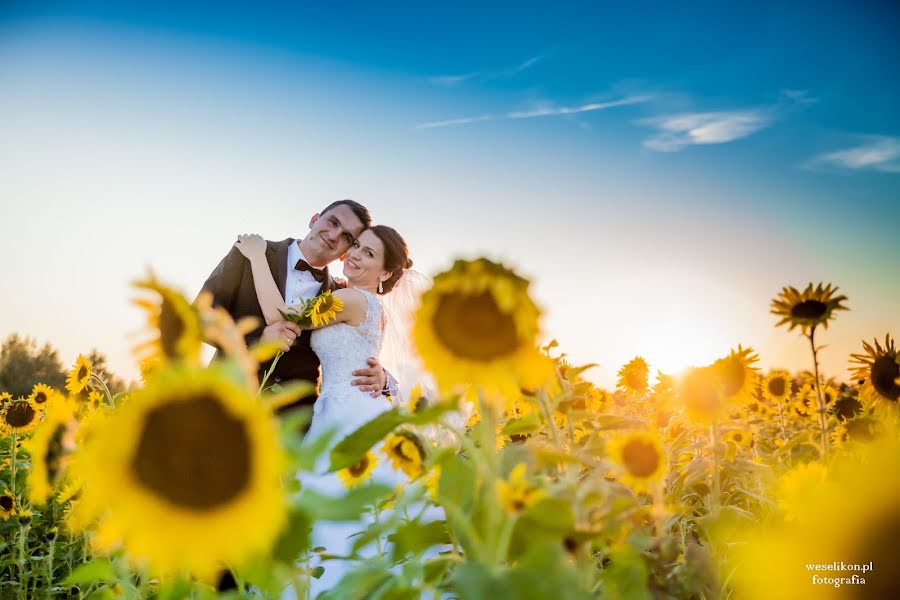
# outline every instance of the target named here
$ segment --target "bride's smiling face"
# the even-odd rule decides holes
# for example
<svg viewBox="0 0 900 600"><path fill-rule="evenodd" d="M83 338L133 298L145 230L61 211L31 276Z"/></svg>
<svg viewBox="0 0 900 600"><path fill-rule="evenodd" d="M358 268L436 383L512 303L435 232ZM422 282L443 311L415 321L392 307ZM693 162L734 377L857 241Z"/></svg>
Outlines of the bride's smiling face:
<svg viewBox="0 0 900 600"><path fill-rule="evenodd" d="M370 230L364 230L348 250L344 257L343 272L348 281L356 287L377 288L379 282L387 279L391 273L384 271L384 245L380 238Z"/></svg>

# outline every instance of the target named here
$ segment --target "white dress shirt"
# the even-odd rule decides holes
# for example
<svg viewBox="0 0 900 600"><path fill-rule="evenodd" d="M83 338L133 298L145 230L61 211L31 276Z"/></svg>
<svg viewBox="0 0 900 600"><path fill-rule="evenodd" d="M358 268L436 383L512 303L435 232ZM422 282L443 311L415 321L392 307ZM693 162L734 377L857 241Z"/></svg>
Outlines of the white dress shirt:
<svg viewBox="0 0 900 600"><path fill-rule="evenodd" d="M310 271L299 271L294 268L299 259L307 260L299 247L299 239L289 246L287 257L287 275L285 283L285 294L284 299L286 304L291 305L298 304L317 295L324 282L317 281Z"/></svg>

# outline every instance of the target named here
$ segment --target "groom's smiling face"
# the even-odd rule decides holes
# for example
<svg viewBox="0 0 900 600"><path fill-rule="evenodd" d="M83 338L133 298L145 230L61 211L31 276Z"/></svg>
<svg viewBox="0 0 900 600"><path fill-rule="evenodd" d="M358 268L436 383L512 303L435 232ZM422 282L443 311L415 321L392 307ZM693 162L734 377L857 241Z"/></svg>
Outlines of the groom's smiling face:
<svg viewBox="0 0 900 600"><path fill-rule="evenodd" d="M349 207L343 204L332 208L321 214L314 215L310 222L310 231L306 238L306 249L315 253L319 256L308 256L307 259L319 259L323 265L337 259L347 251L353 242L364 230L365 226Z"/></svg>

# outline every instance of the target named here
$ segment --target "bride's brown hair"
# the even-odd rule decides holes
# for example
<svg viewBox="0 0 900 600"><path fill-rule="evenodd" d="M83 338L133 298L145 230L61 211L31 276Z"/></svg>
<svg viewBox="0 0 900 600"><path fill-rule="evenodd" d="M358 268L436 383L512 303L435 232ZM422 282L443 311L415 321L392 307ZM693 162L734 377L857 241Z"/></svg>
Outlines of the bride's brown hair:
<svg viewBox="0 0 900 600"><path fill-rule="evenodd" d="M384 246L384 270L391 272L391 277L382 283L383 294L388 293L403 275L404 270L412 267L413 263L408 254L408 249L405 241L395 229L384 225L374 225L369 230L381 240Z"/></svg>

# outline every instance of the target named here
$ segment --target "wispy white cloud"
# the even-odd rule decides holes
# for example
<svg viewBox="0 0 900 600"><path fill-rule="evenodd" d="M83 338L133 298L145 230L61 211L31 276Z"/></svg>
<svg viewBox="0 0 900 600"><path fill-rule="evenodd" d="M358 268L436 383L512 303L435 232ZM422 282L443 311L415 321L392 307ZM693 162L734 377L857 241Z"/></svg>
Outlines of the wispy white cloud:
<svg viewBox="0 0 900 600"><path fill-rule="evenodd" d="M427 79L431 84L443 87L455 87L469 80L487 81L497 79L504 79L512 77L529 69L542 60L545 56L542 54L531 57L524 61L513 67L497 71L479 71L455 75L444 75L431 77Z"/></svg>
<svg viewBox="0 0 900 600"><path fill-rule="evenodd" d="M416 128L421 129L436 128L468 124L495 119L493 115L487 114L482 116L458 118L432 122L424 123L416 125Z"/></svg>
<svg viewBox="0 0 900 600"><path fill-rule="evenodd" d="M796 104L804 105L807 104L813 104L819 102L819 99L810 95L808 90L794 89L785 89L781 91L781 95L786 99Z"/></svg>
<svg viewBox="0 0 900 600"><path fill-rule="evenodd" d="M665 152L674 152L691 145L719 144L734 141L748 136L769 126L774 121L770 111L758 109L749 110L685 113L642 120L640 124L656 128L659 132L644 140L643 145L653 150Z"/></svg>
<svg viewBox="0 0 900 600"><path fill-rule="evenodd" d="M650 96L631 96L619 100L599 103L591 103L574 107L562 107L548 106L530 110L509 112L505 116L511 119L516 119L575 114L640 103L648 100Z"/></svg>
<svg viewBox="0 0 900 600"><path fill-rule="evenodd" d="M825 167L836 167L855 171L870 170L893 173L900 173L900 138L888 136L870 135L861 137L862 143L852 147L818 155L809 160L805 166L812 169L819 169Z"/></svg>
<svg viewBox="0 0 900 600"><path fill-rule="evenodd" d="M468 80L479 76L479 73L471 73L459 75L451 75L437 76L429 78L429 82L435 85L443 87L454 87Z"/></svg>
<svg viewBox="0 0 900 600"><path fill-rule="evenodd" d="M468 117L451 119L425 123L417 125L416 128L422 129L462 125L496 119L522 119L549 116L569 115L640 103L648 100L650 96L632 96L618 100L600 103L593 103L572 107L546 106L524 111L512 111L498 116L487 114L475 117Z"/></svg>

